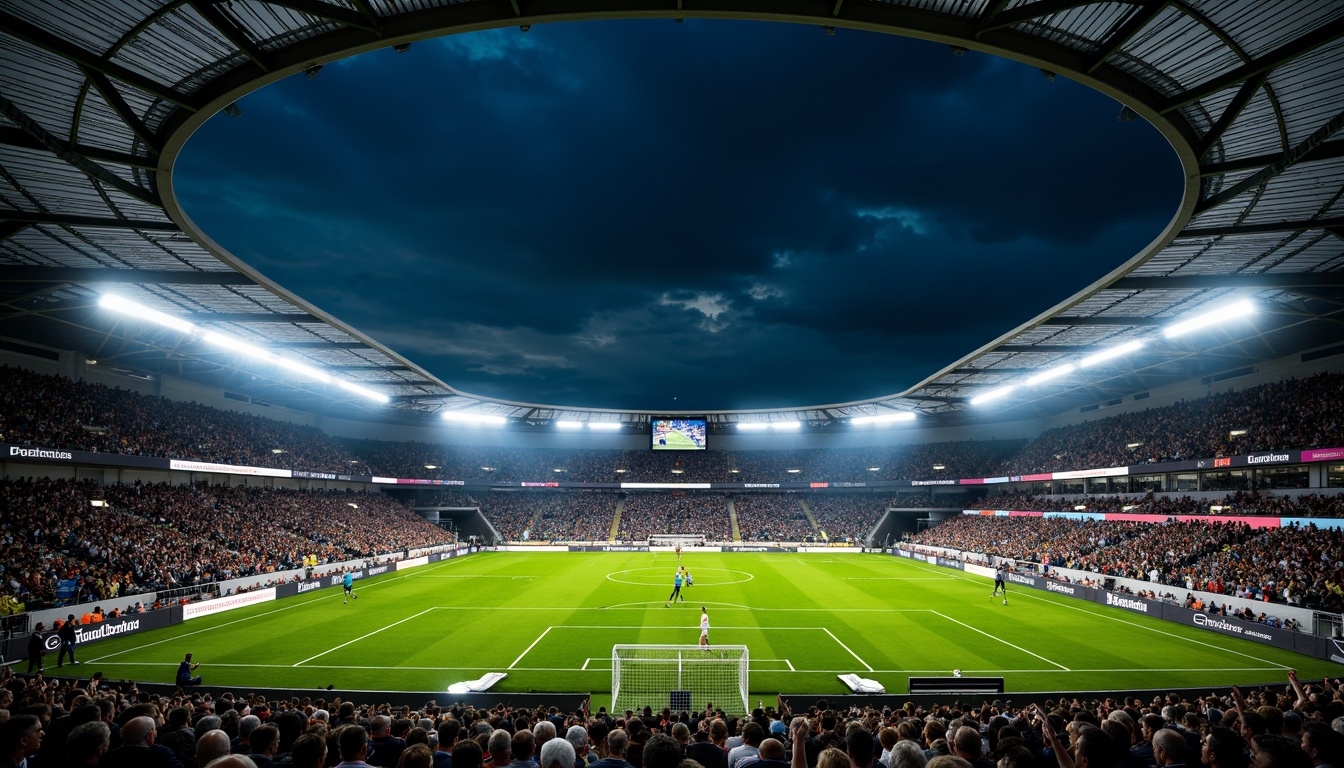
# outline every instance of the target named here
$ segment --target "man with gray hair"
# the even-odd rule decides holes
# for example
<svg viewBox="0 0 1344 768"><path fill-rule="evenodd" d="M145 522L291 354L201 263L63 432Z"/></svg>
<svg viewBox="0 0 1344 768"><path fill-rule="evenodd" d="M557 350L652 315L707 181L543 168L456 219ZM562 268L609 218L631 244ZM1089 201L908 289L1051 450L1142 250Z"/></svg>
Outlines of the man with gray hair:
<svg viewBox="0 0 1344 768"><path fill-rule="evenodd" d="M251 733L262 724L258 716L249 714L240 718L238 725L238 736L231 741L231 753L245 755L251 752L250 739Z"/></svg>
<svg viewBox="0 0 1344 768"><path fill-rule="evenodd" d="M908 739L898 741L892 748L889 768L926 768L927 758L919 744Z"/></svg>
<svg viewBox="0 0 1344 768"><path fill-rule="evenodd" d="M151 717L141 716L130 719L120 730L122 745L106 753L98 764L102 768L181 768L182 764L170 749L154 743L156 734L155 722Z"/></svg>
<svg viewBox="0 0 1344 768"><path fill-rule="evenodd" d="M576 763L576 753L574 747L567 739L551 738L542 746L540 753L539 768L573 768ZM546 720L539 724L550 725L553 731L554 726Z"/></svg>
<svg viewBox="0 0 1344 768"><path fill-rule="evenodd" d="M100 720L80 724L72 729L66 740L66 753L69 766L97 766L101 758L109 749L111 732L109 726Z"/></svg>
<svg viewBox="0 0 1344 768"><path fill-rule="evenodd" d="M533 728L534 754L539 756L547 741L557 737L557 732L554 723L549 720L543 719L537 722Z"/></svg>
<svg viewBox="0 0 1344 768"><path fill-rule="evenodd" d="M1170 728L1162 728L1155 733L1152 740L1154 758L1158 768L1163 768L1169 766L1184 766L1186 753L1186 740L1182 734Z"/></svg>
<svg viewBox="0 0 1344 768"><path fill-rule="evenodd" d="M203 767L205 768L258 768L255 762L245 755L229 755L215 759Z"/></svg>
<svg viewBox="0 0 1344 768"><path fill-rule="evenodd" d="M371 718L369 728L370 732L368 764L382 768L395 768L407 746L405 740L391 734L392 720L389 716L380 715Z"/></svg>
<svg viewBox="0 0 1344 768"><path fill-rule="evenodd" d="M576 768L585 768L590 764L589 753L589 742L587 729L583 726L578 724L570 726L566 733L565 738L574 747L576 756L574 764Z"/></svg>
<svg viewBox="0 0 1344 768"><path fill-rule="evenodd" d="M196 740L195 766L203 766L218 758L230 754L231 748L230 740L226 732L216 728L201 733Z"/></svg>
<svg viewBox="0 0 1344 768"><path fill-rule="evenodd" d="M501 729L496 729L491 734L487 742L487 748L491 765L497 768L502 768L511 762L511 736L508 731Z"/></svg>

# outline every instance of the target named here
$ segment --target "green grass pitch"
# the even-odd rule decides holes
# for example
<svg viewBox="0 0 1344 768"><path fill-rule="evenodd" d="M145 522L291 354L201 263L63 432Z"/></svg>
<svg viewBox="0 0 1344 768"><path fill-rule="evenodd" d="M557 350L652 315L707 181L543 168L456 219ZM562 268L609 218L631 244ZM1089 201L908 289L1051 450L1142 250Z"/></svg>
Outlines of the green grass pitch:
<svg viewBox="0 0 1344 768"><path fill-rule="evenodd" d="M359 599L343 604L339 587L185 622L175 627L100 642L81 649L82 675L101 670L107 678L170 682L184 653L192 651L209 686L323 688L441 692L450 684L498 670L509 674L495 691L594 692L594 706L610 696L610 656L613 643L696 644L701 604L710 611L712 643L749 646L752 699L783 693L847 694L835 675L852 672L882 682L890 693L905 693L910 675L1003 675L1008 692L1200 687L1283 681L1290 666L1306 680L1338 672L1324 661L1027 588L1013 590L1007 606L990 597L992 580L884 555L686 552L682 557L696 584L683 590L686 602L665 608L677 560L673 553L483 553L355 583Z"/></svg>
<svg viewBox="0 0 1344 768"><path fill-rule="evenodd" d="M661 436L667 441L665 446L660 445L655 447L661 449L699 449L701 446L690 437L678 431L669 431Z"/></svg>

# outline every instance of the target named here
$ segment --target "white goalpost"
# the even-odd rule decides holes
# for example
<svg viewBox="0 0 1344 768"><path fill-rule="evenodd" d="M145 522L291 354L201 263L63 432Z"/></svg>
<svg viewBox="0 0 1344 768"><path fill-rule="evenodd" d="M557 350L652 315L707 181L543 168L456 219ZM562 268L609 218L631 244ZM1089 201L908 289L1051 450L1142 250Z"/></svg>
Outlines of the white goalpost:
<svg viewBox="0 0 1344 768"><path fill-rule="evenodd" d="M745 645L714 646L708 650L696 645L618 645L612 649L612 713L628 709L638 711L647 705L657 711L667 706L674 711L700 711L708 702L730 714L748 714L748 686L749 654Z"/></svg>
<svg viewBox="0 0 1344 768"><path fill-rule="evenodd" d="M648 542L651 547L675 547L680 546L685 547L702 546L706 544L706 537L702 534L650 534Z"/></svg>

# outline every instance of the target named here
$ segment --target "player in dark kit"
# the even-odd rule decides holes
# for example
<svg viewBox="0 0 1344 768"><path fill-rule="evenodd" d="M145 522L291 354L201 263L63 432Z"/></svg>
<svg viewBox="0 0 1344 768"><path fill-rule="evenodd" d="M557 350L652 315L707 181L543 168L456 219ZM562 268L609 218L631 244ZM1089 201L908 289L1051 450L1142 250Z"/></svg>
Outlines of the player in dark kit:
<svg viewBox="0 0 1344 768"><path fill-rule="evenodd" d="M1007 566L1006 562L1001 562L997 567L995 573L995 582L994 589L991 595L991 599L1002 594L1003 598L1003 604L1007 606L1007 597L1006 580Z"/></svg>

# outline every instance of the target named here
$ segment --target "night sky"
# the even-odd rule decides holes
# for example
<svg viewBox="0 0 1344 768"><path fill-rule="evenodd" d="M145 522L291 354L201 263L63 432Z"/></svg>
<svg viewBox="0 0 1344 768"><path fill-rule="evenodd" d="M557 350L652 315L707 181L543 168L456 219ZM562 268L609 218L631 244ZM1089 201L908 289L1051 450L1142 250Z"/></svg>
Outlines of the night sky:
<svg viewBox="0 0 1344 768"><path fill-rule="evenodd" d="M534 25L418 42L404 56L387 49L327 65L317 77L293 76L242 99L242 118L215 117L190 140L176 168L176 191L188 215L217 242L273 280L467 393L536 403L657 410L769 408L842 402L898 393L1079 290L1144 247L1166 225L1179 201L1180 165L1165 139L1145 122L1119 123L1120 103L1061 76L1050 83L1038 69L977 52L955 57L945 45L841 29L829 37L819 27L687 19Z"/></svg>

